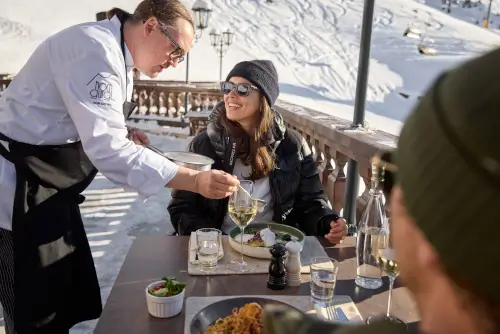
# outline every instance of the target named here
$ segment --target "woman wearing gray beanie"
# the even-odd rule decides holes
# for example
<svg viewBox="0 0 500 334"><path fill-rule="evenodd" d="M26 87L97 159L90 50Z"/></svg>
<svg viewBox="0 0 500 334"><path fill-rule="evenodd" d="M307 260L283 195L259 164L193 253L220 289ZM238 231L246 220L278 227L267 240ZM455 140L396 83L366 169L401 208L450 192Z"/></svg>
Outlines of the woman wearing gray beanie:
<svg viewBox="0 0 500 334"><path fill-rule="evenodd" d="M225 81L221 83L221 90L224 94L224 101L217 105L211 115L207 130L199 133L190 144L189 150L208 156L215 160L213 167L237 176L241 180L253 180L254 197L266 200L269 204L255 218L298 227L307 235L324 236L333 243L339 243L347 233L347 226L344 220L330 208L321 183L311 151L304 139L299 133L286 127L281 115L272 108L279 95L278 75L272 62L268 60L241 61L231 70ZM217 228L228 234L236 225L228 216L228 199L212 200L191 192L183 191L174 191L168 208L173 225L179 234L186 235L200 228Z"/></svg>

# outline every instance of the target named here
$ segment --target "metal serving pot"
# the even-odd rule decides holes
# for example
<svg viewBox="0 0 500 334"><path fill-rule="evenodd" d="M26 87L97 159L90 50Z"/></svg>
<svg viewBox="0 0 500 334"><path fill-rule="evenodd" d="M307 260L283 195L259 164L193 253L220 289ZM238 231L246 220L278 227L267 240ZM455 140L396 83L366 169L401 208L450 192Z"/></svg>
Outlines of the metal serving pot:
<svg viewBox="0 0 500 334"><path fill-rule="evenodd" d="M166 157L177 165L195 170L206 171L210 170L214 160L210 158L203 155L190 152L175 151L171 152L166 152L164 153Z"/></svg>
<svg viewBox="0 0 500 334"><path fill-rule="evenodd" d="M214 160L210 158L203 155L190 152L176 151L164 152L155 146L151 145L144 144L145 147L163 156L178 165L184 167L200 171L206 171L210 170Z"/></svg>

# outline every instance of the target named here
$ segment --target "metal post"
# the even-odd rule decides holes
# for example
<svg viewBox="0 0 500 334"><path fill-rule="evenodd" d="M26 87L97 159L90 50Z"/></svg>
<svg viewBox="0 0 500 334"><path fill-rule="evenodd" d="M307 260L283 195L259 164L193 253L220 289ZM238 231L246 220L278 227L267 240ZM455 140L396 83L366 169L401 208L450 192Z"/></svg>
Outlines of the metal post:
<svg viewBox="0 0 500 334"><path fill-rule="evenodd" d="M187 85L189 82L189 70L190 56L190 52L188 52L186 56L186 78L185 80Z"/></svg>
<svg viewBox="0 0 500 334"><path fill-rule="evenodd" d="M354 107L354 114L352 128L359 128L364 126L366 98L368 76L369 72L370 49L373 19L374 14L375 0L364 0L364 9L362 23L360 48L358 66L356 93ZM350 158L348 162L347 178L346 183L345 199L344 216L350 226L350 233L356 228L356 201L358 193L359 179L358 170L356 161Z"/></svg>
<svg viewBox="0 0 500 334"><path fill-rule="evenodd" d="M190 56L189 58L190 52L188 52L186 56L186 84L190 83L189 82L189 70ZM188 111L188 93L186 90L185 95L185 113L189 112Z"/></svg>
<svg viewBox="0 0 500 334"><path fill-rule="evenodd" d="M221 44L220 59L220 77L219 81L222 81L222 73L223 57L223 52L222 47L223 47Z"/></svg>
<svg viewBox="0 0 500 334"><path fill-rule="evenodd" d="M484 26L486 29L489 25L491 11L492 3L493 0L490 0L488 8L487 16L485 21L484 22Z"/></svg>

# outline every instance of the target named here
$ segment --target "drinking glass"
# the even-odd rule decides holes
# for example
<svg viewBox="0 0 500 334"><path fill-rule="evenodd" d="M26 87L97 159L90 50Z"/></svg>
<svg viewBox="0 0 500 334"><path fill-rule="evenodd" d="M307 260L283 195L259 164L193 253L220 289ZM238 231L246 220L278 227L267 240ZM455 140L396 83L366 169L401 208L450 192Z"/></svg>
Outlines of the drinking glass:
<svg viewBox="0 0 500 334"><path fill-rule="evenodd" d="M389 281L389 293L387 311L385 315L378 315L369 317L366 322L368 324L375 322L382 321L388 322L406 327L406 323L400 319L390 314L391 308L391 300L394 282L399 274L398 262L396 260L394 250L392 246L390 235L390 224L388 223L382 228L380 228L377 239L376 245L374 248L374 255L380 268L388 275Z"/></svg>
<svg viewBox="0 0 500 334"><path fill-rule="evenodd" d="M244 231L246 226L255 218L257 211L257 202L252 198L253 194L253 188L254 184L253 181L244 180L240 182L241 188L234 192L229 199L228 208L229 214L233 221L239 226L240 230L241 258L240 260L231 261L226 265L230 270L240 272L246 272L251 270L248 264L244 261L243 252Z"/></svg>
<svg viewBox="0 0 500 334"><path fill-rule="evenodd" d="M310 270L310 289L312 301L327 303L333 303L334 292L339 265L337 260L327 257L315 257L311 259Z"/></svg>
<svg viewBox="0 0 500 334"><path fill-rule="evenodd" d="M198 262L198 270L206 272L213 271L217 266L218 259L219 253L221 237L222 232L220 230L212 228L203 228L196 231L197 252Z"/></svg>

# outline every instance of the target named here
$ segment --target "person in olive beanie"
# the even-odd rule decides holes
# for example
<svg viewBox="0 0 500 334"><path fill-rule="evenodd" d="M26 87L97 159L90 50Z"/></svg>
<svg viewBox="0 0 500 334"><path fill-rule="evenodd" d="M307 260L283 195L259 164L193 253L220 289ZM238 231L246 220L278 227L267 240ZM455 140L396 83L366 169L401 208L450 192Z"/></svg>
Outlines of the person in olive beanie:
<svg viewBox="0 0 500 334"><path fill-rule="evenodd" d="M499 95L500 89L500 48L468 61L439 76L406 120L400 135L397 149L390 157L396 183L390 193L391 233L402 279L415 298L421 318L418 329L425 334L477 334L500 333L500 281L497 273L500 263L500 247L495 230L500 222L500 129ZM356 334L400 333L386 324L342 327L332 325L321 333ZM264 318L267 332L271 334L286 333L279 327L293 318L282 309L266 310ZM319 321L303 315L306 329L292 332L298 334L313 333Z"/></svg>

